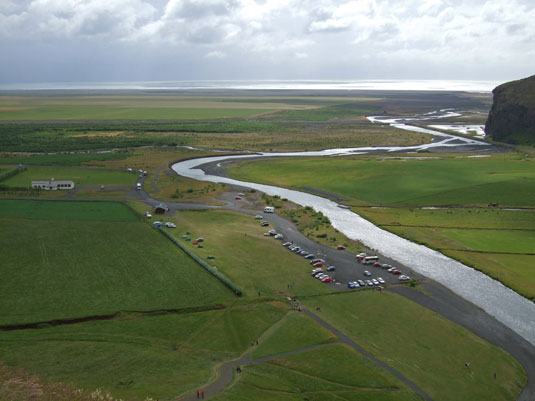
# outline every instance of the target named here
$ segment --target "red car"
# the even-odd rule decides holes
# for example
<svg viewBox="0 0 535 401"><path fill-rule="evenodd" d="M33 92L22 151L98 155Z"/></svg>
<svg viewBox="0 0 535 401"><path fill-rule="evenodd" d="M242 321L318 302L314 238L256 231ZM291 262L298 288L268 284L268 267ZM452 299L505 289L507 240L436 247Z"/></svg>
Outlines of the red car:
<svg viewBox="0 0 535 401"><path fill-rule="evenodd" d="M392 269L392 274L395 275L400 275L401 273L402 272L396 269L394 269L393 271Z"/></svg>
<svg viewBox="0 0 535 401"><path fill-rule="evenodd" d="M328 276L324 278L320 281L323 283L327 283L332 282L332 277Z"/></svg>
<svg viewBox="0 0 535 401"><path fill-rule="evenodd" d="M241 200L242 198L240 196L236 196L235 199L236 200Z"/></svg>
<svg viewBox="0 0 535 401"><path fill-rule="evenodd" d="M378 262L376 262L372 264L374 265L372 266L377 267L382 267L382 264Z"/></svg>
<svg viewBox="0 0 535 401"><path fill-rule="evenodd" d="M338 245L336 249L339 250L345 250L345 247L342 245Z"/></svg>
<svg viewBox="0 0 535 401"><path fill-rule="evenodd" d="M312 265L314 267L323 267L323 263L321 262L317 262Z"/></svg>
<svg viewBox="0 0 535 401"><path fill-rule="evenodd" d="M193 245L197 245L198 243L198 241L194 240L192 243Z"/></svg>

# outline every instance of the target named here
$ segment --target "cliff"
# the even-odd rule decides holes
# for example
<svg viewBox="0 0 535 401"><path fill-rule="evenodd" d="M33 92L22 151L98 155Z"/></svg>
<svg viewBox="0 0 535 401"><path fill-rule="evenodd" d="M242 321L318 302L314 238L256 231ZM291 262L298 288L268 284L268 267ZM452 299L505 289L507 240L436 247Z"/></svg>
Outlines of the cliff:
<svg viewBox="0 0 535 401"><path fill-rule="evenodd" d="M496 87L493 91L493 104L486 122L485 131L493 140L513 144L535 144L535 75L530 77L516 81L509 82Z"/></svg>

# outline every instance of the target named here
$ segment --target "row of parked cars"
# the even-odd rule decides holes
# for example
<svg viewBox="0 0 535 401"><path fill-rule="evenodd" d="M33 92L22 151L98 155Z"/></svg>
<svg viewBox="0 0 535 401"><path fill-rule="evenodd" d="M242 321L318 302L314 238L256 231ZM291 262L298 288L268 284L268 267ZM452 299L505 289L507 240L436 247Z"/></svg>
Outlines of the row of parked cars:
<svg viewBox="0 0 535 401"><path fill-rule="evenodd" d="M380 263L378 259L379 259L377 255L372 256L368 256L364 253L359 253L361 254L356 255L357 260L364 264L371 264L373 267L380 268L394 275L398 275L400 281L404 281L411 280L409 276L405 275L397 268L389 264L384 263ZM371 273L367 270L365 270L364 273L365 276L371 276Z"/></svg>
<svg viewBox="0 0 535 401"><path fill-rule="evenodd" d="M333 278L324 272L323 268L326 264L325 260L318 258L316 258L314 254L309 252L290 242L284 242L282 245L291 251L301 256L310 261L310 263L314 268L311 273L312 276L317 279L324 283L328 283L333 281ZM336 270L336 266L329 266L325 269L329 272L332 272Z"/></svg>

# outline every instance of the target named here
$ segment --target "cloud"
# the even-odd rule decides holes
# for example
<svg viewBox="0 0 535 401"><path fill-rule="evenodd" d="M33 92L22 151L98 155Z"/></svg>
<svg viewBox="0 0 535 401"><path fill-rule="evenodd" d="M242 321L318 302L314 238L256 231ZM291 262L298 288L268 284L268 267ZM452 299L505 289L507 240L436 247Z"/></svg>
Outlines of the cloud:
<svg viewBox="0 0 535 401"><path fill-rule="evenodd" d="M212 51L208 53L203 57L210 59L222 59L226 58L226 54L220 51Z"/></svg>
<svg viewBox="0 0 535 401"><path fill-rule="evenodd" d="M401 71L439 77L464 73L473 75L514 74L534 69L535 5L532 0L402 0L69 0L0 0L0 38L3 54L16 64L22 63L18 46L32 44L36 67L51 49L69 49L66 59L104 58L119 54L139 57L142 51L150 57L139 59L139 71L160 71L172 60L187 57L194 73L194 62L201 63L207 59L223 59L234 73L254 71L257 75L278 73L319 75L328 74L330 79L345 74L358 76L378 74L394 76ZM307 71L297 62L307 57ZM203 64L203 74L211 73ZM117 55L117 68L121 68L120 61Z"/></svg>

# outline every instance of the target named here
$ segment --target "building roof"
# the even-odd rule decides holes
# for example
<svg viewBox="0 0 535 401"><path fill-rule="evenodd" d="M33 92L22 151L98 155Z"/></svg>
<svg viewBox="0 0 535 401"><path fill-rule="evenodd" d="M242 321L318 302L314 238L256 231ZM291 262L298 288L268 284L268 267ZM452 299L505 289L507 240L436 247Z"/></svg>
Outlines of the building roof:
<svg viewBox="0 0 535 401"><path fill-rule="evenodd" d="M161 208L167 210L169 209L167 205L164 203L160 203L154 208L156 209Z"/></svg>
<svg viewBox="0 0 535 401"><path fill-rule="evenodd" d="M36 180L38 181L32 181L32 185L49 185L54 184L58 185L63 184L73 184L75 183L71 180L46 180L42 181Z"/></svg>

